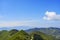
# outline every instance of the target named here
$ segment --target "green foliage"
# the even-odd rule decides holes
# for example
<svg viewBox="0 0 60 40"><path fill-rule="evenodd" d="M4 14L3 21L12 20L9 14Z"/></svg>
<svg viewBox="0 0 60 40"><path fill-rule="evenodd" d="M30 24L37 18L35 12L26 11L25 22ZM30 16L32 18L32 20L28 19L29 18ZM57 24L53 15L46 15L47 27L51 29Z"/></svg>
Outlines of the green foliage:
<svg viewBox="0 0 60 40"><path fill-rule="evenodd" d="M8 32L9 31L4 30L2 31L0 31L0 40L7 40Z"/></svg>
<svg viewBox="0 0 60 40"><path fill-rule="evenodd" d="M50 36L38 31L35 31L31 33L32 34L30 35L35 37L36 35L39 36L38 39L40 36L40 40L54 40L54 37ZM36 38L37 38L37 37L36 36Z"/></svg>
<svg viewBox="0 0 60 40"><path fill-rule="evenodd" d="M13 29L9 31L9 35L11 36L18 32L18 30L14 29Z"/></svg>
<svg viewBox="0 0 60 40"><path fill-rule="evenodd" d="M14 29L13 30L7 31L6 30L0 31L0 40L32 40L30 39L35 40L55 40L55 38L53 36L44 34L44 33L38 31L34 31L29 34L27 33L23 30L17 31L19 30ZM33 38L32 39L32 37L33 37Z"/></svg>
<svg viewBox="0 0 60 40"><path fill-rule="evenodd" d="M24 31L22 30L20 31L10 38L7 40L30 40L29 35Z"/></svg>

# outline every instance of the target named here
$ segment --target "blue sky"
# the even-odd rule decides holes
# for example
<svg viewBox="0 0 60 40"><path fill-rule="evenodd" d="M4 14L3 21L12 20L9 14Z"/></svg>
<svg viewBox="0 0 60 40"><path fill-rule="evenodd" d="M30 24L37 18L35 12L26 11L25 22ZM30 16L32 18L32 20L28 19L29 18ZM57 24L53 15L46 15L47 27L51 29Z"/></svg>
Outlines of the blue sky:
<svg viewBox="0 0 60 40"><path fill-rule="evenodd" d="M8 27L21 26L28 26L41 27L59 27L60 25L59 26L60 20L59 16L60 18L60 0L0 0L0 27ZM51 17L51 15L52 15L52 16Z"/></svg>

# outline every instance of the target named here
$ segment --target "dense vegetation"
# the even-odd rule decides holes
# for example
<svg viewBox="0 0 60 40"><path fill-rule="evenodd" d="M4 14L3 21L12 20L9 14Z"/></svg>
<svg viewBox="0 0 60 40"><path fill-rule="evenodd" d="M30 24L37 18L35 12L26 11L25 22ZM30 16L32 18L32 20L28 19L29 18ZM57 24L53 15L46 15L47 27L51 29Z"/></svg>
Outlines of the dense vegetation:
<svg viewBox="0 0 60 40"><path fill-rule="evenodd" d="M60 40L60 28L51 27L47 28L33 28L25 31L29 33L33 31L38 31L43 33L47 35L51 35L55 37L57 39L55 40Z"/></svg>
<svg viewBox="0 0 60 40"><path fill-rule="evenodd" d="M13 30L7 31L6 30L0 31L0 40L58 40L56 38L51 35L48 35L42 32L38 31L32 31L29 33L25 32L27 31L21 30L19 31L15 29L11 29Z"/></svg>

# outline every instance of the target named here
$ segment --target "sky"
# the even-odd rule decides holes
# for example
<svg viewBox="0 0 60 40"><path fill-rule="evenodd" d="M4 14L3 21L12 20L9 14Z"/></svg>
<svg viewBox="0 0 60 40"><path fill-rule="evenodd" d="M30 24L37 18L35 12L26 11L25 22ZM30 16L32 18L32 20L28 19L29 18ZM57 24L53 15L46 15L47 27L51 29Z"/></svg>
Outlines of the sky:
<svg viewBox="0 0 60 40"><path fill-rule="evenodd" d="M31 26L36 27L60 27L60 0L0 0L0 28L5 27L9 27L22 26L30 26L33 27Z"/></svg>

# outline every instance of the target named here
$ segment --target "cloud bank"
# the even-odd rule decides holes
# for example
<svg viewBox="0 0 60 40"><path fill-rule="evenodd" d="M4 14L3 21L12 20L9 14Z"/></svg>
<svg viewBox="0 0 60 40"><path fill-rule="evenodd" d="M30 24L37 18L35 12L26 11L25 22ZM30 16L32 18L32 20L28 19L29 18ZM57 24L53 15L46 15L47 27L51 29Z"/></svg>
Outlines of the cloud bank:
<svg viewBox="0 0 60 40"><path fill-rule="evenodd" d="M57 12L50 12L46 11L45 16L42 18L45 20L60 20L60 15L58 14L55 13Z"/></svg>
<svg viewBox="0 0 60 40"><path fill-rule="evenodd" d="M11 22L8 21L4 22L0 22L0 28L3 27L10 27L21 26L37 26L37 22L33 20L34 21L29 20L31 21L9 21Z"/></svg>

